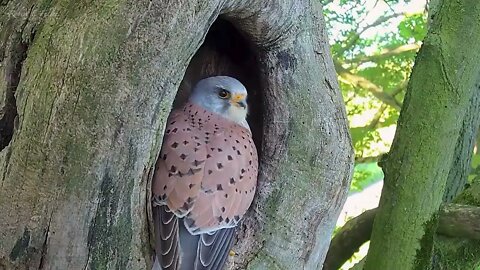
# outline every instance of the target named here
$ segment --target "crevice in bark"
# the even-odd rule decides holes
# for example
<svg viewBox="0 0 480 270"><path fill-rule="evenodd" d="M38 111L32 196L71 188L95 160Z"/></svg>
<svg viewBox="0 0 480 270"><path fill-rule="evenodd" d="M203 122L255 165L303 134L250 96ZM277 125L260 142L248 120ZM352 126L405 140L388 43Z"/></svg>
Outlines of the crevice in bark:
<svg viewBox="0 0 480 270"><path fill-rule="evenodd" d="M9 255L9 257L11 261L15 261L19 258L24 256L28 253L30 240L31 238L31 233L29 229L25 227L23 235L17 240L14 246Z"/></svg>
<svg viewBox="0 0 480 270"><path fill-rule="evenodd" d="M258 55L252 43L248 41L244 34L237 29L234 24L222 18L218 18L213 24L207 34L204 42L192 59L187 69L174 102L174 107L178 107L186 101L191 89L199 80L210 76L225 75L233 77L241 81L247 87L249 98L248 97L249 108L248 121L251 127L255 142L259 151L261 144L263 135L262 130L263 110L262 112L262 93L259 75L260 73L258 59Z"/></svg>
<svg viewBox="0 0 480 270"><path fill-rule="evenodd" d="M146 187L147 195L145 196L147 208L146 206L145 210L146 214L144 215L148 217L148 221L146 224L146 231L148 231L147 238L151 248L152 262L152 264L156 256L154 251L155 247L154 227L153 220L153 215L151 202L152 200L152 195L151 184L152 183L147 180L153 178L154 168L152 167L147 170L146 172L144 169L144 181L147 186Z"/></svg>
<svg viewBox="0 0 480 270"><path fill-rule="evenodd" d="M50 231L50 227L53 214L51 215L46 229L44 243L43 241L42 249L39 266L38 269L41 270L45 268L45 257L47 253L48 245L47 246Z"/></svg>
<svg viewBox="0 0 480 270"><path fill-rule="evenodd" d="M5 32L5 38L8 38L8 34L12 34L12 39L10 48L7 54L7 62L5 68L5 78L6 82L5 97L5 103L3 108L0 108L0 151L4 149L10 142L13 136L15 123L15 119L17 118L18 114L15 95L20 79L23 67L23 63L27 56L28 49L35 36L35 31L32 31L25 42L22 37L33 10L33 6L32 6L19 32L11 33ZM9 1L1 1L0 5L6 5ZM11 20L8 24L7 29L12 27ZM5 56L2 48L1 56L2 60ZM4 40L3 43L7 43Z"/></svg>
<svg viewBox="0 0 480 270"><path fill-rule="evenodd" d="M20 80L23 63L26 57L29 44L21 40L21 34L17 34L16 38L14 39L12 48L10 54L10 58L6 65L6 78L5 76L6 83L5 104L2 110L2 116L0 119L0 151L4 149L10 142L13 136L15 119L18 115L16 103L15 93Z"/></svg>
<svg viewBox="0 0 480 270"><path fill-rule="evenodd" d="M263 136L263 95L260 74L259 54L258 50L248 38L247 35L235 27L235 23L221 17L213 23L208 32L203 43L191 60L187 69L176 96L173 107L176 108L181 106L186 100L192 88L199 80L210 76L225 75L236 78L244 84L248 92L249 113L247 119L252 131L253 138L257 148L259 156L261 157ZM258 222L253 216L247 214L242 223L237 229L237 235L238 239L242 239L242 247L238 246L234 249L238 256L243 258L241 261L235 262L235 269L243 269L245 265L238 265L249 261L245 259L246 253L252 254L253 250L258 249L262 244L255 240L255 231L259 228Z"/></svg>

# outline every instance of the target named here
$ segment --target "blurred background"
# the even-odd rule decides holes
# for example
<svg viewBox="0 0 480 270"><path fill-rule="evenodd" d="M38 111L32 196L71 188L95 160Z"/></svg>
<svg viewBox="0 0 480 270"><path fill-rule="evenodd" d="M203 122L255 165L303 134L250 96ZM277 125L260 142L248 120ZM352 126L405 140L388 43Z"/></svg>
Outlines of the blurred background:
<svg viewBox="0 0 480 270"><path fill-rule="evenodd" d="M378 163L382 155L388 152L394 136L398 119L409 78L417 52L427 31L427 0L335 0L331 1L323 0L324 12L335 66L346 107L355 154L355 169L349 196L337 223L337 228L341 227L345 222L369 209L377 207L381 192L383 175ZM479 136L473 154L470 180L480 176ZM341 268L348 269L365 255L368 249L367 242L354 257Z"/></svg>

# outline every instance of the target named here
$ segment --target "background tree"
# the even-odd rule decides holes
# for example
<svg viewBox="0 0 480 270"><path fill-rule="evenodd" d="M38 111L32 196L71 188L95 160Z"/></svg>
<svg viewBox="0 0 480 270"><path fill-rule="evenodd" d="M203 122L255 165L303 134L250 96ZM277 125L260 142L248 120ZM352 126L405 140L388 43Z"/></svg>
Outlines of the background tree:
<svg viewBox="0 0 480 270"><path fill-rule="evenodd" d="M250 91L252 112L251 122L256 142L261 153L259 191L252 209L239 231L243 240L236 248L235 267L242 269L317 269L322 263L334 225L349 186L353 157L345 113L328 47L320 5L318 1L148 1L111 0L97 1L8 1L0 1L0 95L1 99L0 210L0 269L149 269L152 262L148 216L151 173L161 144L164 125L177 92L177 104L187 93L188 89L199 77L215 74L225 74L240 78Z"/></svg>
<svg viewBox="0 0 480 270"><path fill-rule="evenodd" d="M392 54L385 54L391 70L378 69L384 61L381 51L389 51L383 46L392 38L394 43L397 36L404 36L404 43L399 48L414 48L411 42L418 43L426 31L426 17L421 9L416 9L421 13L411 14L402 12L407 4L403 1L323 1L326 3L327 23L329 29L332 46L333 56L341 55L333 60L341 65L339 75L347 64L340 59L349 59L352 54L365 54L370 61L366 65L360 64L359 70L355 70L348 75L357 82L370 82L362 85L371 86L371 80L359 75L364 68L376 68L376 72L371 73L374 80L386 80L388 85L394 82L395 69L408 71L413 64L414 53L394 49ZM351 189L352 192L359 191L373 180L382 178L381 169L375 165L379 155L388 150L391 138L385 135L385 122L388 129L395 128L396 121L392 124L380 118L382 114L369 113L373 104L380 100L359 85L349 82L339 77L342 84L354 142L357 134L365 135L369 132L365 127L372 127L372 125L358 125L362 121L379 125L371 129L372 133L362 139L366 143L356 144L356 165L354 179ZM455 149L454 162L451 167L443 201L451 201L463 189L466 182L472 183L478 167L478 150L472 158L472 148L479 143L475 141L475 134L478 129L478 107L473 100L466 114L463 127ZM362 244L369 239L375 211L367 211L365 214L349 222L334 239L327 260L336 265L323 269L337 269ZM442 237L443 247L456 246L447 250L438 250L434 256L436 261L446 269L471 269L475 259L470 262L465 261L465 254L475 254L475 241L462 240L459 234L454 238ZM463 195L454 202L476 205L473 199L467 201ZM435 3L430 3L428 10L432 18ZM360 91L366 91L368 96L362 99L358 99ZM444 235L444 224L440 225L440 235ZM400 94L398 101L402 102L403 94ZM389 106L384 102L380 102L380 106ZM354 42L349 42L349 37L354 37ZM358 104L351 104L356 97ZM342 49L352 47L351 52ZM470 188L465 194L473 194ZM385 89L379 86L371 89ZM350 84L343 86L344 81ZM470 163L474 169L470 171ZM378 12L382 7L384 12ZM412 22L408 18L415 18Z"/></svg>
<svg viewBox="0 0 480 270"><path fill-rule="evenodd" d="M457 119L463 119L472 98L477 77L480 71L478 64L480 60L480 46L465 48L463 40L480 40L480 5L475 1L465 0L456 2L444 1L440 3L414 67L394 142L391 150L384 162L385 182L378 212L375 219L372 235L372 241L366 261L364 269L428 269L431 265L433 239L437 223L437 212L441 203L450 167L452 163L456 141L451 139L459 136L462 122ZM436 94L435 98L431 98L431 92Z"/></svg>

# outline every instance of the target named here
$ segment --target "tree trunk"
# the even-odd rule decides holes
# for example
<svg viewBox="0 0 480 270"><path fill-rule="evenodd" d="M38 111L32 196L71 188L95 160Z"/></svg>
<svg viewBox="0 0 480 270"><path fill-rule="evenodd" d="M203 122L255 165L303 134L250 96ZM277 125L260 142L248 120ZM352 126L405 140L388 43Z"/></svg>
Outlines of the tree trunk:
<svg viewBox="0 0 480 270"><path fill-rule="evenodd" d="M385 175L385 183L380 202L379 211L375 219L370 249L363 269L429 269L433 243L433 237L437 222L437 212L441 203L454 151L457 137L463 123L457 119L463 119L473 93L475 80L480 70L480 41L480 21L480 2L473 0L441 1L423 45L419 53L412 73L391 152L382 163ZM464 40L471 40L474 45L464 46Z"/></svg>
<svg viewBox="0 0 480 270"><path fill-rule="evenodd" d="M480 259L473 255L480 252L478 241L480 233L476 224L480 224L478 217L479 208L473 207L479 205L473 200L464 200L465 195L457 197L465 188L470 170L473 148L477 136L480 123L480 76L477 76L477 82L474 87L472 97L469 103L455 147L453 161L448 174L443 203L449 203L453 200L461 204L470 203L474 206L445 205L439 212L439 221L434 246L434 269L472 269L472 263L480 263ZM373 223L378 208L369 210L350 220L337 232L331 242L324 264L323 270L337 269L342 265L366 242L370 240ZM472 189L462 193L470 195ZM466 258L465 254L473 254ZM469 211L474 209L474 215ZM444 237L448 234L452 237Z"/></svg>
<svg viewBox="0 0 480 270"><path fill-rule="evenodd" d="M466 203L477 206L480 206L473 201L464 199L465 195L470 193L472 189L466 191L459 197L457 197L458 193L462 192L466 186L468 177L471 170L471 163L473 148L478 132L478 128L480 124L480 76L477 76L477 82L474 88L474 92L468 109L465 116L459 138L456 145L453 163L450 170L443 199L444 202L449 202L453 200L459 203ZM449 237L437 236L434 241L433 269L474 269L474 265L480 266L480 258L475 254L479 254L480 250L479 240L458 239Z"/></svg>
<svg viewBox="0 0 480 270"><path fill-rule="evenodd" d="M190 86L203 76L211 74L235 75L245 82L250 92L253 106L250 119L260 156L259 189L254 203L239 231L240 242L234 247L236 269L317 269L321 267L335 222L346 197L353 166L353 156L343 104L330 55L319 1L260 0L226 1L217 0L139 1L128 0L80 1L4 1L0 3L0 72L4 79L0 82L1 112L0 130L2 150L0 158L0 269L150 269L152 261L150 222L150 182L154 163L160 150L165 122L177 93L177 102L181 102Z"/></svg>
<svg viewBox="0 0 480 270"><path fill-rule="evenodd" d="M450 202L456 198L464 189L471 171L472 154L473 152L480 124L480 73L477 76L476 82L473 88L473 94L469 102L456 145L453 158L453 162L448 177L443 198L443 202Z"/></svg>

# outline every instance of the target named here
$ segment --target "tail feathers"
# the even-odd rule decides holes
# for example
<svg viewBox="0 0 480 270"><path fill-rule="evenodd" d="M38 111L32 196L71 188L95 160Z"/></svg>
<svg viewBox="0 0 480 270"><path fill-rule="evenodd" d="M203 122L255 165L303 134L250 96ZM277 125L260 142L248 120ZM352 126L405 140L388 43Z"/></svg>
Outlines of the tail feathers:
<svg viewBox="0 0 480 270"><path fill-rule="evenodd" d="M154 259L154 264L152 268L152 270L162 270L162 268L161 267L158 259L156 255Z"/></svg>
<svg viewBox="0 0 480 270"><path fill-rule="evenodd" d="M231 246L232 248L234 238L235 228L226 228L215 232L215 237L212 243L212 236L207 234L202 234L202 238L198 245L198 255L200 264L198 265L196 269L201 270L205 269L212 270L219 270L224 269L224 266L230 252ZM208 245L209 241L212 244Z"/></svg>
<svg viewBox="0 0 480 270"><path fill-rule="evenodd" d="M181 270L220 270L224 269L224 266L227 259L234 240L235 228L224 228L211 233L205 233L198 235L192 235L186 228L181 219L179 226L179 233L180 237L182 254L181 255Z"/></svg>
<svg viewBox="0 0 480 270"><path fill-rule="evenodd" d="M156 258L152 270L223 270L233 243L235 231L235 227L221 229L214 232L204 233L197 235L192 235L185 226L184 220L176 217L165 205L153 207L153 214L155 234L155 244Z"/></svg>
<svg viewBox="0 0 480 270"><path fill-rule="evenodd" d="M155 231L155 240L156 262L158 265L160 270L177 270L179 262L178 232L178 219L165 205L153 207L153 215Z"/></svg>

